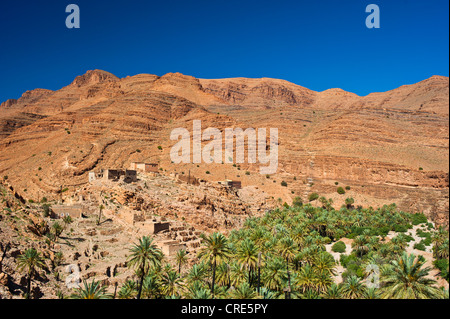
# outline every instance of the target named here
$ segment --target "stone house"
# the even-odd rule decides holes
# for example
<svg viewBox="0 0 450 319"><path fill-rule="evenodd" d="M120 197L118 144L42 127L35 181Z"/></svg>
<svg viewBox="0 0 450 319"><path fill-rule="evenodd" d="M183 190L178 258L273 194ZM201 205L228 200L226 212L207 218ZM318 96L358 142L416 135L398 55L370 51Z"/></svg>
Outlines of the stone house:
<svg viewBox="0 0 450 319"><path fill-rule="evenodd" d="M51 213L51 217L57 219L61 219L67 216L69 216L72 218L82 218L84 209L83 205L77 204L75 205L70 206L64 205L53 205L50 207Z"/></svg>
<svg viewBox="0 0 450 319"><path fill-rule="evenodd" d="M132 162L130 168L134 170L146 173L157 173L158 171L158 164L154 163L135 162Z"/></svg>
<svg viewBox="0 0 450 319"><path fill-rule="evenodd" d="M240 189L242 188L242 184L241 181L229 180L224 180L226 181L221 181L218 183L227 187L238 189Z"/></svg>

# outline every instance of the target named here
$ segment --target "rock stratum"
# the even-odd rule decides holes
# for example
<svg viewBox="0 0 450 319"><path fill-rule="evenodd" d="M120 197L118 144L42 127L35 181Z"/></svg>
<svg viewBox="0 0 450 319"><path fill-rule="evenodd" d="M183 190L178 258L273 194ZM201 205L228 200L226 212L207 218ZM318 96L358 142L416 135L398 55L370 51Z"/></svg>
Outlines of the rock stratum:
<svg viewBox="0 0 450 319"><path fill-rule="evenodd" d="M81 187L88 184L88 171L104 168L128 168L132 161L156 162L167 173L190 171L192 175L213 182L228 178L242 181L243 186L254 186L275 198L289 203L294 197L299 196L306 200L313 191L334 200L335 205L340 206L347 197L353 197L356 204L375 207L394 202L402 209L409 211L422 211L439 224L448 226L449 196L449 77L435 76L415 84L402 86L394 90L361 96L338 89L317 92L286 81L268 78L199 79L177 73L171 73L161 76L142 74L121 79L106 71L94 70L76 78L71 84L56 91L41 89L25 92L21 98L0 104L0 174L7 177L7 182L16 195L26 199L59 198L63 188L65 197L70 197ZM259 174L259 164L186 164L178 165L171 162L170 149L177 142L169 140L173 128L185 127L192 131L192 120L201 120L203 129L207 127L278 128L279 132L279 171L268 178ZM336 194L337 185L350 187L345 195ZM281 186L283 180L288 186Z"/></svg>

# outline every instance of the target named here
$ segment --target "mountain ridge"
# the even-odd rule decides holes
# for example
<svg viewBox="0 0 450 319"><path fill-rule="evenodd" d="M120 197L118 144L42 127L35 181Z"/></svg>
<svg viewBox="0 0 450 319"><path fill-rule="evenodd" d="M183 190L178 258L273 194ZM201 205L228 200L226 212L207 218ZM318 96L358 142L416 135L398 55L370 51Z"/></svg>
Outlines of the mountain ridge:
<svg viewBox="0 0 450 319"><path fill-rule="evenodd" d="M0 172L20 196L33 200L45 193L47 198L58 197L58 189L69 188L68 194L87 183L88 171L109 168L128 168L132 161L145 161L156 162L168 173L190 170L194 176L214 181L232 178L241 179L244 186L255 185L273 196L288 202L298 195L306 201L309 193L316 192L332 198L339 204L344 198L336 193L335 181L352 187L348 195L374 206L396 201L404 210L421 210L442 223L448 223L448 162L449 139L448 116L448 77L437 76L389 91L361 97L341 89L332 89L316 92L286 81L266 78L262 80L242 78L211 80L199 79L179 73L169 73L163 76L140 74L119 79L108 71L93 70L75 78L70 84L56 91L44 90L30 91L15 103L0 109ZM239 170L231 165L211 164L190 164L176 165L171 162L169 151L176 142L169 139L173 128L183 127L192 132L192 120L201 120L203 129L214 126L222 131L228 127L279 128L279 171L273 176L274 184L258 174L258 165L242 164ZM287 182L288 187L280 186L282 180Z"/></svg>

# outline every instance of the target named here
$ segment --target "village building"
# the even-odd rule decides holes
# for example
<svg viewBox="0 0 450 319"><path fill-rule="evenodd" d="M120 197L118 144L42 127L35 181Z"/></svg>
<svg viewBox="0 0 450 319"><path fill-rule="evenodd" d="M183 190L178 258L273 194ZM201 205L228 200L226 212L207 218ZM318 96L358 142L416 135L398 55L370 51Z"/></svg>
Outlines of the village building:
<svg viewBox="0 0 450 319"><path fill-rule="evenodd" d="M170 226L170 222L166 222L153 220L145 220L143 221L136 221L135 220L134 225L139 227L142 230L144 230L150 234L153 235L166 230L169 230Z"/></svg>
<svg viewBox="0 0 450 319"><path fill-rule="evenodd" d="M98 172L94 172L94 171L89 172L88 177L89 183L91 183L96 180L99 179L117 181L123 179L124 182L128 183L137 182L137 174L136 170L132 170L126 169L127 170L119 169L107 169L103 170L103 169Z"/></svg>
<svg viewBox="0 0 450 319"><path fill-rule="evenodd" d="M187 245L183 244L182 244L175 240L164 240L166 241L155 242L156 246L157 246L162 250L163 254L169 257L172 256L176 255L177 252L181 250L185 250Z"/></svg>
<svg viewBox="0 0 450 319"><path fill-rule="evenodd" d="M219 181L219 184L223 185L230 188L240 189L242 188L242 184L241 181L227 180L223 181Z"/></svg>
<svg viewBox="0 0 450 319"><path fill-rule="evenodd" d="M83 205L79 204L69 206L65 205L52 205L50 208L51 212L50 216L53 218L57 219L61 219L65 217L69 216L72 218L82 218L84 209Z"/></svg>
<svg viewBox="0 0 450 319"><path fill-rule="evenodd" d="M136 170L125 170L124 178L124 182L128 183L137 182L137 174Z"/></svg>
<svg viewBox="0 0 450 319"><path fill-rule="evenodd" d="M130 166L131 169L134 170L146 173L158 173L158 164L154 163L135 162L132 162Z"/></svg>
<svg viewBox="0 0 450 319"><path fill-rule="evenodd" d="M89 183L91 183L97 179L96 173L94 172L89 172L89 176L88 174L89 179Z"/></svg>
<svg viewBox="0 0 450 319"><path fill-rule="evenodd" d="M187 175L177 174L175 178L178 183L182 183L181 182L197 186L200 185L200 180L192 175L188 174Z"/></svg>

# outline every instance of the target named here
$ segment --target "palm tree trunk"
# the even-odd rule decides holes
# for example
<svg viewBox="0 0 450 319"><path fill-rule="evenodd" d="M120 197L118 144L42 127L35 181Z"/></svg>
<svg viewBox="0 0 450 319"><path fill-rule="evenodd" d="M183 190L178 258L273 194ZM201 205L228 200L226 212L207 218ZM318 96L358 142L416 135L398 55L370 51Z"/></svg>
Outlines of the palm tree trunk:
<svg viewBox="0 0 450 319"><path fill-rule="evenodd" d="M291 280L289 268L289 262L288 258L286 258L287 266L288 283L289 287L288 285L289 290L287 294L289 300L290 298L291 284Z"/></svg>
<svg viewBox="0 0 450 319"><path fill-rule="evenodd" d="M97 220L97 225L100 225L102 210L101 208L99 211L98 222Z"/></svg>
<svg viewBox="0 0 450 319"><path fill-rule="evenodd" d="M216 266L216 260L214 260L213 267L213 272L212 283L211 292L213 296L214 299L214 294L215 282Z"/></svg>
<svg viewBox="0 0 450 319"><path fill-rule="evenodd" d="M143 286L144 276L145 278L145 273L143 267L142 268L141 272L142 272L141 276L139 289L137 299L141 299L141 295Z"/></svg>
<svg viewBox="0 0 450 319"><path fill-rule="evenodd" d="M32 272L31 270L28 276L27 285L27 299L30 299L31 295L31 282L32 276Z"/></svg>
<svg viewBox="0 0 450 319"><path fill-rule="evenodd" d="M258 288L257 290L259 295L260 291L260 286L261 284L260 280L261 272L261 268L262 267L258 266Z"/></svg>
<svg viewBox="0 0 450 319"><path fill-rule="evenodd" d="M116 299L116 296L118 284L119 283L115 282L115 288L114 292L113 299Z"/></svg>

